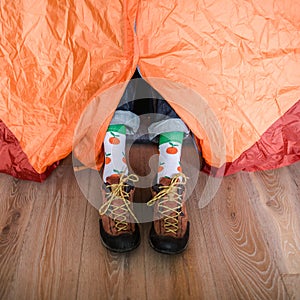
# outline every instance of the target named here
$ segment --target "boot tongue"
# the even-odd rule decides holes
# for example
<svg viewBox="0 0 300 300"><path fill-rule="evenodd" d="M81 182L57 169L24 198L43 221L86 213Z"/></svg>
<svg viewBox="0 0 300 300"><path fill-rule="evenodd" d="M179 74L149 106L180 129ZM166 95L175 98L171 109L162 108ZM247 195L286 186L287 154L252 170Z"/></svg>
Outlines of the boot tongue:
<svg viewBox="0 0 300 300"><path fill-rule="evenodd" d="M107 178L106 180L107 184L111 185L112 184L118 184L120 181L120 175L116 174L114 174L108 177Z"/></svg>
<svg viewBox="0 0 300 300"><path fill-rule="evenodd" d="M165 202L166 207L167 206L171 209L173 209L177 207L179 205L174 200L171 193L167 196L169 201ZM161 177L159 181L159 184L163 186L170 186L172 179L165 177ZM171 211L170 210L169 215L172 216L176 215L176 213ZM177 191L177 187L175 185L172 189L173 192L175 192Z"/></svg>
<svg viewBox="0 0 300 300"><path fill-rule="evenodd" d="M171 179L166 177L162 177L161 179L160 177L159 184L161 184L163 186L169 186L171 182Z"/></svg>

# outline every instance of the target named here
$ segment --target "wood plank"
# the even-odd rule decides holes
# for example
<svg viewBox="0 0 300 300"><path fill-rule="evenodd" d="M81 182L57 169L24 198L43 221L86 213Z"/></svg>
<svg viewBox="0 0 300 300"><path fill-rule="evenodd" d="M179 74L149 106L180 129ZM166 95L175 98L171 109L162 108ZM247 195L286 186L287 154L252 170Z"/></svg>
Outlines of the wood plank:
<svg viewBox="0 0 300 300"><path fill-rule="evenodd" d="M0 299L7 299L10 291L11 291L11 287L19 261L19 257L22 249L22 245L26 228L30 218L34 195L36 191L35 184L27 181L22 181L15 179L8 175L0 174L0 191L1 195L0 202L0 264Z"/></svg>
<svg viewBox="0 0 300 300"><path fill-rule="evenodd" d="M73 164L72 157L72 153L70 154L62 160L61 159L60 165L71 165Z"/></svg>
<svg viewBox="0 0 300 300"><path fill-rule="evenodd" d="M73 171L71 166L60 166L43 184L35 184L34 202L30 221L27 229L18 265L9 298L14 299L74 299L76 296L78 281L83 233L85 217L86 201L82 196L74 178Z"/></svg>
<svg viewBox="0 0 300 300"><path fill-rule="evenodd" d="M297 162L293 164L286 168L288 169L288 170L291 174L292 181L294 182L297 188L296 198L299 206L300 204L300 161Z"/></svg>
<svg viewBox="0 0 300 300"><path fill-rule="evenodd" d="M300 274L285 274L282 276L289 296L291 300L300 300Z"/></svg>
<svg viewBox="0 0 300 300"><path fill-rule="evenodd" d="M268 247L267 242L260 228L249 199L251 195L245 188L241 177L248 176L248 174L239 173L239 174L226 177L223 181L219 190L212 202L200 211L206 241L214 278L217 289L218 298L227 299L285 299L287 295L271 251ZM196 193L201 193L198 189L201 186L197 186Z"/></svg>
<svg viewBox="0 0 300 300"><path fill-rule="evenodd" d="M257 218L264 233L265 238L268 242L276 257L281 273L296 274L300 273L300 208L299 187L297 187L295 180L287 168L278 169L262 172L257 172L250 175L251 180L244 181L244 185L248 188L254 185L257 190L257 194L251 199L255 200L252 202Z"/></svg>

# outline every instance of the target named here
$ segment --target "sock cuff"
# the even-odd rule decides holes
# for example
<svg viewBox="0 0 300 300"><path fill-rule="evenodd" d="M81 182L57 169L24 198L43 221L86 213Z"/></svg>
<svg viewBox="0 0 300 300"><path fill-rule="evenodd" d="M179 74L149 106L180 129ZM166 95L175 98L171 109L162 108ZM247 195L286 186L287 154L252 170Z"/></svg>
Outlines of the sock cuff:
<svg viewBox="0 0 300 300"><path fill-rule="evenodd" d="M111 126L110 124L107 130L109 132L118 132L118 133L126 135L126 129L125 125L119 124L112 124Z"/></svg>
<svg viewBox="0 0 300 300"><path fill-rule="evenodd" d="M182 144L184 135L184 132L172 131L174 132L168 132L160 134L159 141L159 143L160 145L165 143L174 142Z"/></svg>

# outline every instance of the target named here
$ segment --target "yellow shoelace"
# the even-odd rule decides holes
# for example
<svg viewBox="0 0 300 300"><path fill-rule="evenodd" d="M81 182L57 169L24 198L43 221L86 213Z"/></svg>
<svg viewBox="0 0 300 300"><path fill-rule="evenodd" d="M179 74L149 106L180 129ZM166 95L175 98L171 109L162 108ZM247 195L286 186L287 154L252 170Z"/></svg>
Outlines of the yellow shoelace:
<svg viewBox="0 0 300 300"><path fill-rule="evenodd" d="M106 186L112 190L106 193L106 198L107 196L108 201L101 206L99 210L99 214L102 215L106 214L115 221L115 226L118 231L127 230L128 226L127 217L129 212L135 221L138 223L138 220L129 206L133 203L128 200L130 195L124 189L129 186L126 182L130 181L135 182L139 180L138 176L134 174L127 175L121 174L119 184L113 184ZM122 199L123 203L122 205L114 205L113 201L118 199Z"/></svg>
<svg viewBox="0 0 300 300"><path fill-rule="evenodd" d="M149 201L147 203L148 206L153 206L158 200L158 210L163 217L164 223L164 227L167 232L176 234L178 228L178 218L181 213L182 203L181 195L179 195L178 190L184 188L181 186L186 184L188 178L182 173L178 173L173 177L169 186L161 186L160 189L162 190ZM168 206L168 202L175 202L176 206L172 208ZM182 179L180 182L180 178Z"/></svg>

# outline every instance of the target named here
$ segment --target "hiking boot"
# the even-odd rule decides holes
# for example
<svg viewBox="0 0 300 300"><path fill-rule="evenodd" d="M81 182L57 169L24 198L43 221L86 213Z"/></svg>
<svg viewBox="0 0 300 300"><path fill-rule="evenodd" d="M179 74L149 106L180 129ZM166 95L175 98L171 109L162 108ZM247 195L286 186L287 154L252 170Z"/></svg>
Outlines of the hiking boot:
<svg viewBox="0 0 300 300"><path fill-rule="evenodd" d="M176 254L180 253L186 249L189 237L189 224L185 201L185 186L187 178L184 174L181 173L176 175L171 179L164 177L160 179L160 182L152 187L152 194L153 198L147 202L148 206L154 205L154 222L153 220L149 238L149 242L153 249L159 252L167 254Z"/></svg>
<svg viewBox="0 0 300 300"><path fill-rule="evenodd" d="M103 245L110 250L116 252L126 252L135 249L140 243L140 232L137 219L132 211L132 207L134 191L133 183L139 180L136 175L119 175L115 174L108 177L106 182L103 186L102 192L104 201L103 205L99 208L99 213L101 217L99 221L100 225L100 234Z"/></svg>

